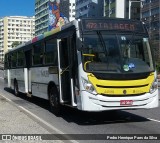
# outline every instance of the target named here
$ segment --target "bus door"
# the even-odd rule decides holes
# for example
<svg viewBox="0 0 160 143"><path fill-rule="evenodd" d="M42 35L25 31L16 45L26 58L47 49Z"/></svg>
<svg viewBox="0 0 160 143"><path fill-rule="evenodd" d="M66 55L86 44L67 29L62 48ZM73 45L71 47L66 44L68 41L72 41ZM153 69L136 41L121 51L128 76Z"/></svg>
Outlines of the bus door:
<svg viewBox="0 0 160 143"><path fill-rule="evenodd" d="M73 57L71 53L72 45L71 41L71 37L66 37L68 38L64 38L59 41L59 48L58 52L59 56L59 76L60 96L61 100L60 101L67 104L74 106L76 106L76 104L74 102L74 90L73 92L74 86L72 76L72 66L71 68L72 61L72 57Z"/></svg>

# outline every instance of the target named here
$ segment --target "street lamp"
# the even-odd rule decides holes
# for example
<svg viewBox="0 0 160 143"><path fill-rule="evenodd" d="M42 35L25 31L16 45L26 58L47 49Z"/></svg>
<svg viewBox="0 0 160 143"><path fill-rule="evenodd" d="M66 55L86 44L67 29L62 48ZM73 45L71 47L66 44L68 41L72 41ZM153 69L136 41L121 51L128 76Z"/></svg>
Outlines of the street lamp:
<svg viewBox="0 0 160 143"><path fill-rule="evenodd" d="M143 0L135 1L129 0L129 19L131 19L131 8L132 2L136 3L140 3L140 4L146 0Z"/></svg>

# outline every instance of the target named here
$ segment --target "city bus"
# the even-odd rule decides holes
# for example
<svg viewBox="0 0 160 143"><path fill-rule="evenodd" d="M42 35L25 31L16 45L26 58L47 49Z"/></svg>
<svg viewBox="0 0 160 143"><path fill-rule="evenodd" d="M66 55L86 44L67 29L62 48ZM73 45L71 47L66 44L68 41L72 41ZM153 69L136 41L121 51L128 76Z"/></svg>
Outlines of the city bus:
<svg viewBox="0 0 160 143"><path fill-rule="evenodd" d="M65 105L73 107L83 111L96 111L135 109L146 109L158 107L158 85L157 76L152 48L149 42L149 37L147 31L143 22L132 20L116 18L117 19L97 18L85 18L76 20L38 36L27 42L9 51L5 55L5 59L4 78L6 86L14 90L15 95L20 96L19 92L26 93L26 95L31 97L34 96L48 100L52 111L55 113L60 113L61 109L61 105Z"/></svg>

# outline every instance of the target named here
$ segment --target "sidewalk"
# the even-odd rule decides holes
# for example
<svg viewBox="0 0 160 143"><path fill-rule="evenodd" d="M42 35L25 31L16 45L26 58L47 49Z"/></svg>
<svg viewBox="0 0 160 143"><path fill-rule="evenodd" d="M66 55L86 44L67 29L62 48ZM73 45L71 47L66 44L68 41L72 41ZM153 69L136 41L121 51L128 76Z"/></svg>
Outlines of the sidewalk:
<svg viewBox="0 0 160 143"><path fill-rule="evenodd" d="M33 140L27 141L29 140L23 141L16 140L14 141L10 141L8 140L2 141L2 139L5 135L16 134L22 134L26 135L29 134L33 134L35 137L37 133L38 134L50 134L45 128L41 127L38 123L34 121L30 118L17 107L14 105L11 104L13 103L9 101L4 98L5 97L0 96L0 135L0 143L2 142L6 143L21 142L19 143L24 142L29 143L27 142L38 143L49 143L53 142L56 143L63 142L58 140L52 141L43 141L37 140L39 141ZM2 134L4 135L2 138ZM15 137L14 139L16 139ZM39 137L38 139L40 139Z"/></svg>

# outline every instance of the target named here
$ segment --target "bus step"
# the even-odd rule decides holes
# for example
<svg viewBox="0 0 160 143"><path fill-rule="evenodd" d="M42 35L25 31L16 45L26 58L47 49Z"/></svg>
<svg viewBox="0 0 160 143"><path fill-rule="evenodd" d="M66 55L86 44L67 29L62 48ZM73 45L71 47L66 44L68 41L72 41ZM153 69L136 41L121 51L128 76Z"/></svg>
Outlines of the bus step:
<svg viewBox="0 0 160 143"><path fill-rule="evenodd" d="M65 104L71 103L69 102L71 101L66 101L68 100L62 102Z"/></svg>

